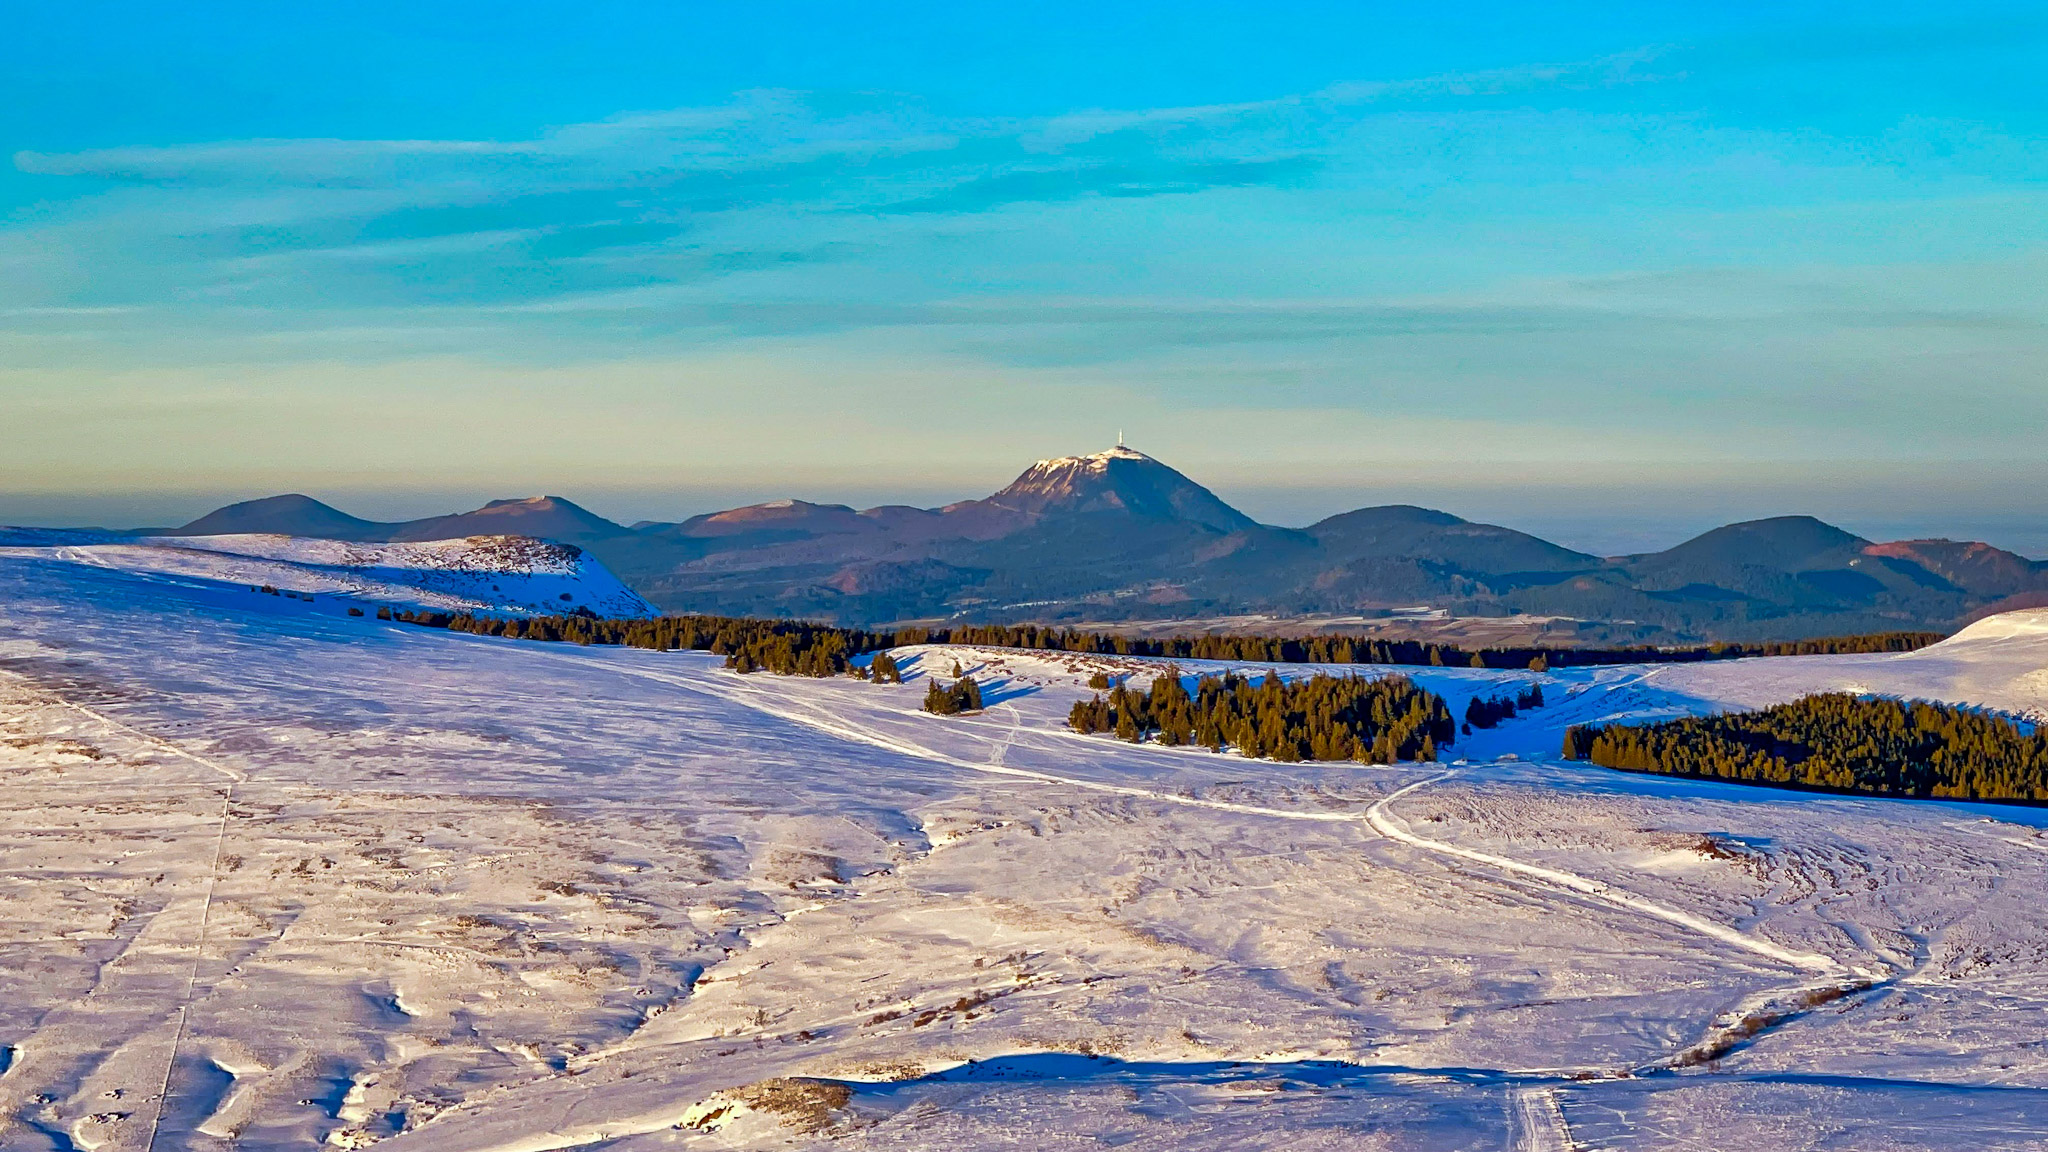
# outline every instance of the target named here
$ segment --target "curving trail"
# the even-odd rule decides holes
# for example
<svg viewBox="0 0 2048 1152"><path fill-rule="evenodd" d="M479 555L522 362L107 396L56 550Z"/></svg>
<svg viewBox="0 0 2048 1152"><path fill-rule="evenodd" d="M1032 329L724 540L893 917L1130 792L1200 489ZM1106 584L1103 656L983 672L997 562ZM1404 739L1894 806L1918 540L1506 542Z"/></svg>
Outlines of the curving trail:
<svg viewBox="0 0 2048 1152"><path fill-rule="evenodd" d="M1190 807L1292 820L1337 823L1357 823L1362 817L1352 812L1306 812L1197 798L1007 766L997 762L967 760L863 728L817 708L800 711L771 702L769 694L748 686L714 687L699 680L625 666L618 663L560 655L563 660L663 683L727 701L852 742L866 744L902 755L972 771Z"/></svg>
<svg viewBox="0 0 2048 1152"><path fill-rule="evenodd" d="M572 662L648 679L720 698L832 735L909 756L974 771L1194 807L1284 819L1339 823L1362 822L1387 838L1427 851L1480 863L1680 926L1697 934L1800 969L1827 976L1847 975L1852 970L1832 957L1790 949L1705 918L1577 874L1531 864L1419 836L1389 811L1393 801L1456 774L1448 771L1408 785L1377 801L1362 815L1350 812L1305 812L1190 797L1004 766L1001 755L1015 738L1022 718L1014 708L1010 733L989 763L967 760L868 730L818 709L798 710L772 700L770 694L750 685L714 686L704 681L605 661L562 655Z"/></svg>
<svg viewBox="0 0 2048 1152"><path fill-rule="evenodd" d="M990 731L986 759L974 760L929 748L908 737L878 731L825 706L777 690L772 682L727 675L680 674L616 661L549 652L549 657L718 699L843 740L965 771L1183 806L1279 819L1358 824L1392 840L1426 852L1472 861L1554 889L1673 924L1693 934L1816 975L1839 977L1847 970L1831 957L1794 950L1590 878L1478 851L1416 835L1392 810L1393 802L1456 773L1436 773L1394 791L1362 811L1306 812L1199 798L1009 766L1003 761L1027 734L1024 714L1014 706L996 705L1011 713L999 731ZM1536 1152L1568 1152L1577 1147L1561 1110L1557 1087L1548 1082L1511 1086L1507 1102L1515 1148ZM584 1128L552 1128L543 1136L526 1136L488 1146L496 1152L528 1152L672 1126L678 1118L670 1108L632 1117L608 1115Z"/></svg>
<svg viewBox="0 0 2048 1152"><path fill-rule="evenodd" d="M1393 802L1410 793L1453 776L1455 772L1445 772L1402 787L1371 806L1364 816L1374 829L1389 838L1431 852L1466 859L1525 876L1626 909L1666 921L1700 934L1785 964L1827 975L1846 974L1850 969L1828 956L1790 949L1601 882L1561 870L1538 866L1420 836L1409 830L1406 824L1388 810Z"/></svg>

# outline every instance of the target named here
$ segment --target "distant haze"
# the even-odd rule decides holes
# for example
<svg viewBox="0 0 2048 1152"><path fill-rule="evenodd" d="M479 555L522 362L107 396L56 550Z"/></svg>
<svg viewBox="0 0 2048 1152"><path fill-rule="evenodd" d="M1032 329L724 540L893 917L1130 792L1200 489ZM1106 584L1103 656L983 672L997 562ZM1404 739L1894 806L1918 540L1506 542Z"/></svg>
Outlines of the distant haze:
<svg viewBox="0 0 2048 1152"><path fill-rule="evenodd" d="M1791 513L1811 514L1873 540L1945 538L1984 541L2033 558L2048 559L2048 514L1988 497L1980 507L1944 507L1913 503L1914 492L1900 488L1843 492L1479 489L1466 486L1377 488L1263 487L1215 482L1217 494L1263 523L1298 527L1357 506L1408 502L1518 529L1597 556L1661 550L1724 523ZM349 512L373 520L403 520L467 510L493 499L553 492L620 523L676 519L791 496L863 508L886 504L934 507L984 494L995 486L979 478L950 487L925 486L893 488L821 484L679 487L668 491L542 483L534 487L427 491L283 484L273 488L185 492L0 495L0 523L60 527L166 527L183 524L225 503L287 491L307 491Z"/></svg>

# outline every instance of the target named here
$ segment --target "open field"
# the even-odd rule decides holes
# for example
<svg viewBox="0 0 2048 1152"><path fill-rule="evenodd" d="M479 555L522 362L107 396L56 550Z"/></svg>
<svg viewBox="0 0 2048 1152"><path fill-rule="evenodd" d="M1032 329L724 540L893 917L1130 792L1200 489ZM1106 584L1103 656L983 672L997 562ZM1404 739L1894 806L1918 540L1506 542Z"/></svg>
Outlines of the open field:
<svg viewBox="0 0 2048 1152"><path fill-rule="evenodd" d="M1554 761L1565 724L1766 703L1825 688L1904 693L2048 716L2048 625L2038 613L1998 617L1922 653L1527 673L1402 668L1452 703L1540 677L1552 706L1465 740L1434 766L1283 765L1074 736L1058 723L1093 671L1150 671L1143 660L906 648L907 685L732 675L707 655L525 643L383 624L236 586L36 555L0 558L0 1118L0 1147L28 1150L368 1147L463 1152L590 1147L1517 1149L2034 1148L2048 1131L2048 811L1822 797L1616 774ZM922 675L958 660L988 685L989 710L960 720L918 713Z"/></svg>

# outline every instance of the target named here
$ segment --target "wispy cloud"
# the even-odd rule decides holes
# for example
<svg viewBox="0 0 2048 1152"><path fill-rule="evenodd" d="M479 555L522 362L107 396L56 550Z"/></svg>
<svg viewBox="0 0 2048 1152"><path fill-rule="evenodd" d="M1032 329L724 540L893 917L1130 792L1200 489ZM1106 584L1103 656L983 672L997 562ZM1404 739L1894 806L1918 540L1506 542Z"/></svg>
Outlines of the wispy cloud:
<svg viewBox="0 0 2048 1152"><path fill-rule="evenodd" d="M372 187L512 176L559 181L630 176L671 178L687 170L732 173L751 167L794 168L808 161L877 162L876 175L889 176L923 164L884 163L886 157L925 157L928 164L992 159L996 153L1082 160L1126 153L1142 140L1155 149L1258 146L1260 131L1286 129L1309 134L1299 142L1322 141L1328 121L1355 116L1365 109L1475 100L1551 89L1576 90L1649 81L1661 50L1647 48L1582 62L1542 64L1396 80L1338 84L1312 93L1251 102L1130 110L1095 110L1024 119L941 117L905 95L756 91L725 105L629 114L567 126L530 140L406 140L260 139L165 147L121 147L69 153L16 152L15 166L24 172L147 184Z"/></svg>
<svg viewBox="0 0 2048 1152"><path fill-rule="evenodd" d="M1348 127L1365 114L1486 101L1507 94L1635 81L1648 53L1598 60L1340 87L1262 102L1011 119L943 116L900 94L750 92L725 105L622 115L515 141L266 139L167 147L17 153L20 172L95 182L102 191L43 208L0 231L0 270L31 271L13 286L54 304L197 302L259 296L280 307L292 302L519 301L710 278L816 260L849 258L887 218L965 219L1022 206L1194 196L1222 190L1314 188ZM70 273L33 276L38 256L60 258Z"/></svg>
<svg viewBox="0 0 2048 1152"><path fill-rule="evenodd" d="M457 173L473 162L536 155L533 144L429 140L261 139L170 147L123 147L72 153L21 151L13 156L17 169L30 174L84 177L115 182L195 186L229 186L238 184L383 187L394 181Z"/></svg>
<svg viewBox="0 0 2048 1152"><path fill-rule="evenodd" d="M1698 50L1648 49L1583 61L1344 85L1269 100L1016 118L947 116L901 93L750 92L717 106L626 114L513 140L248 140L179 147L18 154L17 168L90 188L0 225L0 345L16 363L76 363L80 358L392 360L434 354L535 363L687 356L722 347L883 340L900 362L977 364L997 373L1109 374L1210 407L1248 390L1279 408L1398 402L1425 389L1432 404L1532 415L1544 407L1595 420L1675 381L1738 404L1767 386L1903 394L1914 379L1965 373L2011 392L2048 316L2031 271L1994 294L1965 275L1938 282L1854 270L1872 254L1979 270L2048 235L2035 178L2048 169L2038 140L1987 125L1917 117L1856 139L1713 124L1631 103L1699 62ZM1896 370L1968 345L1988 346L1964 367Z"/></svg>

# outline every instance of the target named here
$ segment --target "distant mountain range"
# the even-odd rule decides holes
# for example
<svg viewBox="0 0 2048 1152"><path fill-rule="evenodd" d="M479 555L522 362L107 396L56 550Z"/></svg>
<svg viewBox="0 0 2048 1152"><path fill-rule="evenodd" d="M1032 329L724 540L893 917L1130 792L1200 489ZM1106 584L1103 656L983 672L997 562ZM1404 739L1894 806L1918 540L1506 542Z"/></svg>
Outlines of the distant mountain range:
<svg viewBox="0 0 2048 1152"><path fill-rule="evenodd" d="M620 526L557 496L495 501L471 512L398 523L363 521L304 495L286 495L227 506L176 530L174 534L276 533L360 541L417 541L491 534L529 535L584 546L642 595L666 610L807 617L859 625L945 618L982 621L1189 618L1249 613L1374 615L1426 605L1463 616L1540 615L1598 622L1588 635L1609 640L1763 639L1875 630L1951 627L1986 611L2048 603L2048 566L1985 544L1938 539L1873 543L1810 517L1791 516L1727 525L1662 552L1603 559L1519 532L1405 504L1362 508L1296 530L1259 524L1180 472L1121 445L1104 453L1039 461L999 493L934 509L890 505L863 510L784 499L681 521Z"/></svg>

